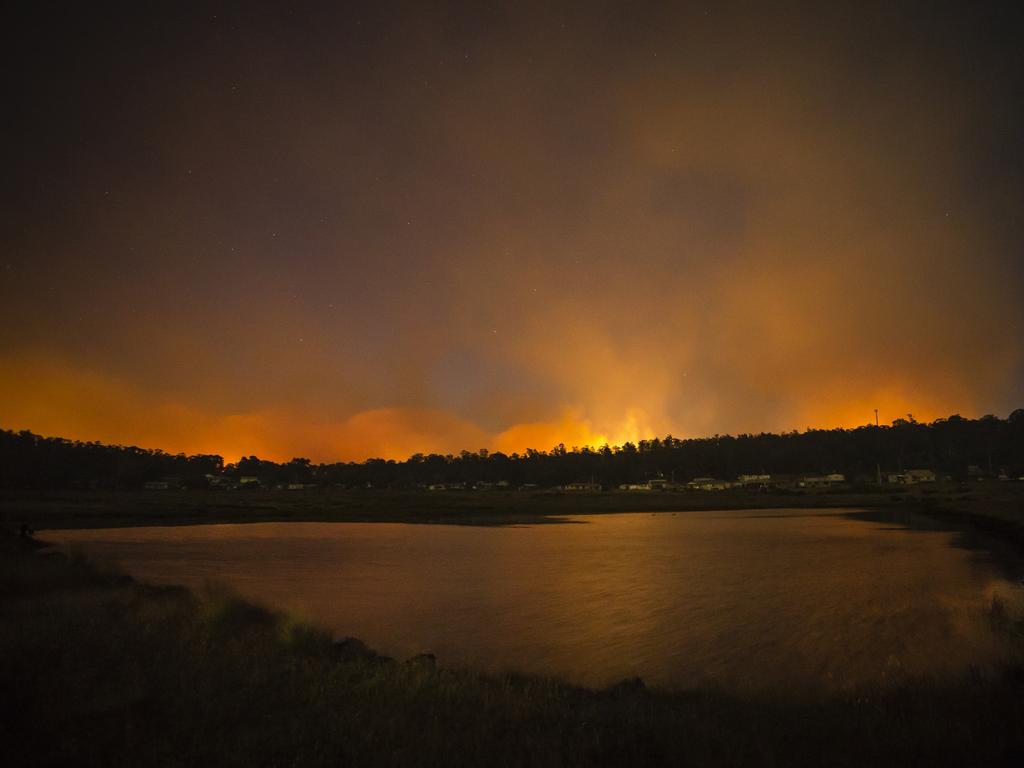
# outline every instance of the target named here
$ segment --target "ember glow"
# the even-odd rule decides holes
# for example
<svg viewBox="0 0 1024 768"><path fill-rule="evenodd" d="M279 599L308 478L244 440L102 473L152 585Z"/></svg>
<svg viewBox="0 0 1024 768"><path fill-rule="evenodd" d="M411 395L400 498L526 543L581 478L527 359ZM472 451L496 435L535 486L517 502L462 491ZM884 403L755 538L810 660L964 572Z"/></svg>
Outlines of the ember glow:
<svg viewBox="0 0 1024 768"><path fill-rule="evenodd" d="M507 452L647 438L859 425L880 418L1006 414L1024 395L1022 64L1013 24L991 8L900 10L899 4L797 4L769 13L714 4L641 12L626 4L511 4L500 10L342 4L334 10L213 4L157 12L142 6L107 16L90 6L60 18L25 19L20 110L28 126L15 167L20 194L0 262L0 427L181 451L338 461L485 448Z"/></svg>

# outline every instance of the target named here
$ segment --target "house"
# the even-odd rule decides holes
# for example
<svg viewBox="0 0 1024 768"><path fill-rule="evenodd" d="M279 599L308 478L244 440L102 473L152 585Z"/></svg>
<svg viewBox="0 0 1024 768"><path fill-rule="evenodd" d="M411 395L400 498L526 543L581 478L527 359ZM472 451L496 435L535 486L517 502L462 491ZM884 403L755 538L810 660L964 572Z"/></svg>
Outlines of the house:
<svg viewBox="0 0 1024 768"><path fill-rule="evenodd" d="M145 490L180 490L183 486L181 478L177 476L167 475L158 479L144 482L141 487Z"/></svg>
<svg viewBox="0 0 1024 768"><path fill-rule="evenodd" d="M434 491L457 490L466 490L466 483L435 483L427 486L427 490Z"/></svg>
<svg viewBox="0 0 1024 768"><path fill-rule="evenodd" d="M621 484L618 486L619 490L628 491L652 491L652 488L650 484L645 483L643 484Z"/></svg>
<svg viewBox="0 0 1024 768"><path fill-rule="evenodd" d="M737 480L738 484L744 487L752 487L765 488L769 487L771 480L771 474L741 474Z"/></svg>
<svg viewBox="0 0 1024 768"><path fill-rule="evenodd" d="M601 485L593 482L575 482L573 483L569 483L561 486L561 490L568 491L601 491Z"/></svg>
<svg viewBox="0 0 1024 768"><path fill-rule="evenodd" d="M926 482L935 482L937 478L935 472L929 469L912 469L906 471L887 474L887 481L892 484L896 484L911 485Z"/></svg>
<svg viewBox="0 0 1024 768"><path fill-rule="evenodd" d="M804 488L813 488L830 487L845 483L846 479L845 475L838 473L829 473L831 474L820 476L807 476L798 482L798 486Z"/></svg>
<svg viewBox="0 0 1024 768"><path fill-rule="evenodd" d="M687 484L687 488L691 490L714 491L725 490L731 488L733 484L726 481L723 481L708 477L699 477L692 480Z"/></svg>

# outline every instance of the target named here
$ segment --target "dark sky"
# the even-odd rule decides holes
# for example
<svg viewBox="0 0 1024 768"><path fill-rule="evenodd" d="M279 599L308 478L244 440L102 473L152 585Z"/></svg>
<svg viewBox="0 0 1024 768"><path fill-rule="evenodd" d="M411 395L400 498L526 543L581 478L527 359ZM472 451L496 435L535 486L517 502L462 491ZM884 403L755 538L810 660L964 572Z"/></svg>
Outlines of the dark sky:
<svg viewBox="0 0 1024 768"><path fill-rule="evenodd" d="M409 4L37 3L8 20L14 107L5 122L15 185L0 260L0 427L182 450L331 460L479 448L515 450L664 436L852 425L904 416L1003 415L1024 404L1024 98L1021 21L1000 3L762 3Z"/></svg>

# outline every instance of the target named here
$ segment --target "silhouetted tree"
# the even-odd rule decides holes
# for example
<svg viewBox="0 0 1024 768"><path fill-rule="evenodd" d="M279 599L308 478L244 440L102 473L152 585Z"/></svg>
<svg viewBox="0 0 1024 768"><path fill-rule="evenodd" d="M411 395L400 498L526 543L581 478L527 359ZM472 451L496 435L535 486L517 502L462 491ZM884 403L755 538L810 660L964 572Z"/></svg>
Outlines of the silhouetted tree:
<svg viewBox="0 0 1024 768"><path fill-rule="evenodd" d="M681 439L669 436L615 446L568 448L562 443L547 452L528 448L523 454L465 450L458 455L416 454L402 462L377 458L358 463L315 464L300 456L282 465L250 455L226 466L221 456L172 454L157 450L42 437L26 431L0 431L0 488L136 488L148 480L170 479L189 488L205 488L207 475L223 475L229 478L258 477L263 485L296 482L345 487L414 488L433 483L505 483L550 486L591 479L608 486L660 477L686 480L698 476L729 478L742 473L794 474L839 471L852 478L874 478L879 465L882 469L926 467L964 479L972 465L994 474L1004 470L1016 477L1024 474L1024 409L1017 409L1005 420L989 415L973 421L956 414L929 424L919 423L909 414L888 426L750 435L716 435L707 438Z"/></svg>

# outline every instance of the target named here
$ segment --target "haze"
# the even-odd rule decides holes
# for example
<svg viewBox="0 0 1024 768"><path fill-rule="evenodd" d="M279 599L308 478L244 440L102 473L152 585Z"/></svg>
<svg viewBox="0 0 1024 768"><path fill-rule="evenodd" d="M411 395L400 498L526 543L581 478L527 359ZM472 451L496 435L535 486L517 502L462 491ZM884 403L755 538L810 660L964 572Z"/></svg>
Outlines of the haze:
<svg viewBox="0 0 1024 768"><path fill-rule="evenodd" d="M388 5L227 9L209 3L103 14L87 7L20 21L18 114L23 117L14 168L18 192L0 261L0 427L184 451L333 461L486 448L508 452L646 438L858 425L880 418L1004 415L1020 405L1024 388L1021 217L1023 189L1021 53L1011 25L992 8L928 4L920 14L883 4L786 4L769 12L714 3L654 11L591 2L574 9L514 2L499 10Z"/></svg>

